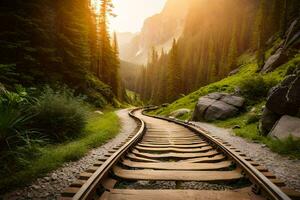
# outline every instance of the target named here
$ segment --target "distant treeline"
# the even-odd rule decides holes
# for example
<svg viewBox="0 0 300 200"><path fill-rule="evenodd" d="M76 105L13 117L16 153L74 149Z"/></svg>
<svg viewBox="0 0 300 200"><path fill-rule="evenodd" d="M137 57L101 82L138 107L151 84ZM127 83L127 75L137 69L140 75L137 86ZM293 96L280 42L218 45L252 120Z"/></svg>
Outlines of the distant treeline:
<svg viewBox="0 0 300 200"><path fill-rule="evenodd" d="M203 1L193 0L187 18L183 35L178 41L174 40L172 49L168 53L154 48L148 64L142 71L135 81L135 91L139 92L144 100L149 100L153 103L159 103L170 102L176 99L182 94L187 94L209 83L214 82L228 75L229 72L236 68L239 56L247 51L256 51L259 59L259 66L263 64L264 55L267 41L283 37L289 23L300 14L300 0L256 0L252 1L244 0L207 0Z"/></svg>

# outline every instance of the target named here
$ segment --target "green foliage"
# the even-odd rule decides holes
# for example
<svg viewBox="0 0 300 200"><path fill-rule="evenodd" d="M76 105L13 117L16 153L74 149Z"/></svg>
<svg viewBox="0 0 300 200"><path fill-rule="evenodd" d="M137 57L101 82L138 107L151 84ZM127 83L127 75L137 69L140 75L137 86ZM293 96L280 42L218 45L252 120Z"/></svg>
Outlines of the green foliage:
<svg viewBox="0 0 300 200"><path fill-rule="evenodd" d="M126 90L128 100L127 100L130 105L139 106L143 105L143 103L140 98L140 95L137 94L129 90Z"/></svg>
<svg viewBox="0 0 300 200"><path fill-rule="evenodd" d="M271 150L280 154L287 155L291 156L295 158L300 158L300 139L296 139L290 136L288 138L281 140L270 138L269 139L265 141L267 145Z"/></svg>
<svg viewBox="0 0 300 200"><path fill-rule="evenodd" d="M87 77L87 83L88 87L85 92L88 98L88 102L92 103L94 106L102 108L110 102L112 102L114 96L112 92L111 87L105 84L96 77L93 75L89 74Z"/></svg>
<svg viewBox="0 0 300 200"><path fill-rule="evenodd" d="M245 124L247 125L252 124L259 121L260 120L260 116L254 113L250 113L247 117Z"/></svg>
<svg viewBox="0 0 300 200"><path fill-rule="evenodd" d="M71 90L64 87L59 91L55 91L47 86L39 98L38 97L37 104L33 108L33 110L36 115L33 119L32 125L38 129L41 133L44 138L52 140L56 142L60 142L64 141L68 139L77 137L83 133L86 122L86 117L88 110L87 106L84 103L82 98L74 96L74 92Z"/></svg>
<svg viewBox="0 0 300 200"><path fill-rule="evenodd" d="M267 96L268 92L271 88L277 84L276 80L268 79L263 78L261 75L252 75L248 77L247 77L241 81L239 86L242 94L244 96L251 100L258 100Z"/></svg>
<svg viewBox="0 0 300 200"><path fill-rule="evenodd" d="M85 134L78 138L72 141L67 142L60 144L51 145L40 147L33 152L39 152L39 155L33 156L32 152L23 158L24 166L16 166L18 168L9 172L6 171L2 172L3 168L0 169L1 178L0 183L0 193L8 189L12 189L16 187L24 186L33 180L61 166L64 162L74 161L80 158L86 154L90 149L97 147L103 144L108 140L116 136L120 128L120 124L117 116L113 111L106 110L103 115L94 114L89 116L86 126L84 130Z"/></svg>
<svg viewBox="0 0 300 200"><path fill-rule="evenodd" d="M249 114L251 117L251 113L246 113L234 118L228 119L224 121L221 121L215 122L216 125L227 128L231 128L235 125L238 125L242 128L238 129L233 129L233 132L238 136L254 141L260 142L265 144L273 151L283 155L291 156L291 157L299 159L300 157L300 141L299 139L295 139L291 137L285 138L287 139L280 140L270 137L265 137L260 134L258 128L258 123L257 121L253 119L253 120L250 124L249 119ZM258 108L262 106L262 104L258 104L254 106Z"/></svg>
<svg viewBox="0 0 300 200"><path fill-rule="evenodd" d="M254 77L256 78L261 76L263 80L265 86L269 88L275 84L283 80L289 67L289 66L296 65L299 61L300 56L298 55L272 72L267 74L260 76L257 72L257 66L255 56L252 54L243 54L238 60L239 63L243 63L240 68L239 72L236 74L223 79L217 82L215 82L200 88L194 92L187 95L179 99L165 107L159 109L150 113L154 114L167 116L173 111L183 108L187 108L193 110L199 97L215 92L226 92L230 93L235 91L235 87L236 88L240 87L241 83L248 79L250 77ZM247 102L249 105L258 103L261 99L254 98L256 100L248 99L251 100ZM264 95L267 90L268 89L262 89ZM186 117L190 118L192 113Z"/></svg>
<svg viewBox="0 0 300 200"><path fill-rule="evenodd" d="M27 107L29 106L30 102L26 92L19 90L18 93L6 91L3 87L0 93L0 151L4 151L7 150L12 149L21 144L25 144L27 139L29 135L34 133L34 131L28 128L29 122L33 115L28 112Z"/></svg>
<svg viewBox="0 0 300 200"><path fill-rule="evenodd" d="M0 9L1 20L0 24L3 29L1 33L0 46L0 82L9 89L15 84L21 84L27 87L38 87L42 84L54 85L58 82L67 85L78 93L81 93L91 97L90 102L95 102L97 106L102 107L111 102L114 95L111 89L117 95L115 82L119 83L117 54L112 49L108 35L105 41L111 51L109 57L102 57L107 61L103 62L99 62L99 44L104 43L104 38L100 38L100 34L97 30L97 20L94 12L90 6L90 0L59 1L53 2L46 0L42 0L38 1L34 0L23 1L11 0L3 0ZM92 82L93 88L88 88L91 84L90 77L94 75ZM101 69L109 69L105 71L98 70L100 66L96 64L101 64ZM109 10L104 10L104 15L109 15ZM112 86L112 89L105 85L101 81ZM104 23L105 27L109 21L105 21ZM108 76L108 80L103 78Z"/></svg>

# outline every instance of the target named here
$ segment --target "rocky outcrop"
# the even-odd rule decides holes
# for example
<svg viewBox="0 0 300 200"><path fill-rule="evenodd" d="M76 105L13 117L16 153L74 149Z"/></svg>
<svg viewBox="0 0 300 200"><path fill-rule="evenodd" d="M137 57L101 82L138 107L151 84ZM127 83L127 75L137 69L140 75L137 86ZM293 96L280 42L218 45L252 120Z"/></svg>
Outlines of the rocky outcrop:
<svg viewBox="0 0 300 200"><path fill-rule="evenodd" d="M290 48L299 48L300 42L300 29L299 31L300 25L300 19L296 19L298 20L293 21L290 26L286 33L284 41L280 44L275 53L268 58L263 67L261 71L262 73L266 73L270 72L274 70L281 65L288 61L289 49Z"/></svg>
<svg viewBox="0 0 300 200"><path fill-rule="evenodd" d="M191 110L190 109L182 108L184 109L179 109L175 111L171 112L169 116L176 118L180 117L191 112Z"/></svg>
<svg viewBox="0 0 300 200"><path fill-rule="evenodd" d="M287 76L281 83L270 90L267 100L265 109L264 110L263 115L260 121L259 128L263 135L267 135L282 116L287 115L292 116L299 117L300 111L300 66L294 71L294 74Z"/></svg>
<svg viewBox="0 0 300 200"><path fill-rule="evenodd" d="M261 72L264 73L270 72L274 70L279 66L283 64L288 61L288 57L284 48L280 48L274 53L276 54L271 55L265 63L265 64L262 69Z"/></svg>
<svg viewBox="0 0 300 200"><path fill-rule="evenodd" d="M240 111L243 107L245 103L245 99L241 97L230 94L224 93L212 93L200 98L199 99L195 108L192 119L194 121L209 121L221 119L224 119L232 117L239 113Z"/></svg>
<svg viewBox="0 0 300 200"><path fill-rule="evenodd" d="M270 136L280 139L282 139L286 138L290 136L296 138L300 138L300 118L288 116L289 115L285 115L280 118L280 119L274 126L270 133Z"/></svg>

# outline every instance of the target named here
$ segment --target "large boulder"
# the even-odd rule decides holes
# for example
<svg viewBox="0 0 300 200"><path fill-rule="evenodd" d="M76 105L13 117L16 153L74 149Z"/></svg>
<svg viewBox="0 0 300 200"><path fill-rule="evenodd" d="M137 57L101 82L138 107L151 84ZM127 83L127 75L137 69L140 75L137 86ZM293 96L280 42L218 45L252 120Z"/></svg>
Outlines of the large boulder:
<svg viewBox="0 0 300 200"><path fill-rule="evenodd" d="M191 110L190 109L182 108L184 109L179 109L172 112L171 112L169 116L176 118L180 117L191 112Z"/></svg>
<svg viewBox="0 0 300 200"><path fill-rule="evenodd" d="M283 80L281 84L272 89L271 90L267 99L266 107L271 111L279 115L291 115L293 116L297 114L299 110L300 106L300 77L295 75L290 75Z"/></svg>
<svg viewBox="0 0 300 200"><path fill-rule="evenodd" d="M283 139L288 137L291 136L295 138L300 138L300 118L285 115L280 118L280 119L275 125L271 131L270 134L270 136L280 139Z"/></svg>
<svg viewBox="0 0 300 200"><path fill-rule="evenodd" d="M238 113L239 109L222 101L217 101L208 107L205 113L204 119L208 121L210 121L220 119L226 119L234 116Z"/></svg>
<svg viewBox="0 0 300 200"><path fill-rule="evenodd" d="M288 76L279 84L270 90L269 93L264 111L261 119L259 125L259 130L263 135L267 135L272 129L277 122L282 116L287 115L296 117L300 115L300 75L298 72L299 68L295 69L294 74Z"/></svg>
<svg viewBox="0 0 300 200"><path fill-rule="evenodd" d="M293 104L298 106L299 109L300 105L300 75L298 75L298 76L290 85L287 95L286 94L287 101Z"/></svg>
<svg viewBox="0 0 300 200"><path fill-rule="evenodd" d="M197 121L207 121L230 118L234 116L243 108L245 101L245 99L231 94L225 93L212 93L200 98L199 98L194 111L192 120Z"/></svg>
<svg viewBox="0 0 300 200"><path fill-rule="evenodd" d="M201 121L206 119L204 118L207 108L213 104L213 103L217 101L218 100L207 98L209 97L202 97L201 99L200 97L195 108L192 119L195 121Z"/></svg>
<svg viewBox="0 0 300 200"><path fill-rule="evenodd" d="M227 96L223 96L221 100L222 101L228 104L239 108L240 108L241 106L242 108L245 103L245 99L241 97L237 96L229 95L225 95Z"/></svg>

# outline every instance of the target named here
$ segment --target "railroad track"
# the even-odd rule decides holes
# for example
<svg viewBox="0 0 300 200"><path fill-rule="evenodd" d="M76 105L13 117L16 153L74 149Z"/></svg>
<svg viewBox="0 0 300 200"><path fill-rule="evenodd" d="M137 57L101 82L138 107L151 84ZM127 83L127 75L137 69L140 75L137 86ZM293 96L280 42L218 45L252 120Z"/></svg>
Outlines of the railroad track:
<svg viewBox="0 0 300 200"><path fill-rule="evenodd" d="M72 199L77 200L84 199L107 200L150 200L154 199L177 200L187 199L208 200L220 199L237 200L259 200L263 199L280 200L290 200L286 193L298 199L297 195L284 187L284 183L276 179L276 177L265 168L254 162L229 144L188 124L168 119L143 115L141 110L133 110L130 114L139 124L137 131L128 137L129 138L102 158L84 173L81 174L79 180L70 185L62 194L61 199L66 200Z"/></svg>

